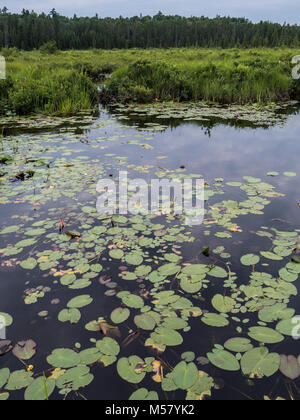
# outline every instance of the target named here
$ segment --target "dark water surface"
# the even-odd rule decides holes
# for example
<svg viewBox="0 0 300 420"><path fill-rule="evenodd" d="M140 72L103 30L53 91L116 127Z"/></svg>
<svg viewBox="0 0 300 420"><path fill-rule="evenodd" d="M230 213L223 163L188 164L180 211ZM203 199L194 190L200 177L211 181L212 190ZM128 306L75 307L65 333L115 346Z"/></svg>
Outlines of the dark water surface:
<svg viewBox="0 0 300 420"><path fill-rule="evenodd" d="M39 195L40 179L31 178L21 181L11 176L17 170L7 165L0 165L1 175L10 177L4 188L0 183L0 199L9 191L12 195L11 201L0 204L1 229L15 224L22 225L19 232L0 235L0 249L14 246L16 242L28 238L26 232L36 221L47 220L50 224L46 233L37 238L38 242L14 256L2 255L0 273L0 312L10 314L15 321L7 330L7 338L13 342L32 339L37 343L37 353L33 359L24 363L34 365L34 376L39 377L44 370L48 377L53 369L45 359L56 348L72 348L79 342L82 350L92 347L91 339L103 339L101 332L91 332L84 329L87 323L102 317L109 321L111 312L117 307L124 306L118 296L106 296L107 286L98 283L99 276L105 274L112 276L112 281L118 283L117 292L128 290L138 295L141 291L141 283L121 280L119 267L128 263L109 259L107 242L97 261L103 266L103 272L91 280L91 285L81 290L73 290L59 284L59 277L52 276L57 271L69 269L68 260L60 259L52 269L41 271L38 265L31 270L22 268L18 263L30 257L39 258L36 253L48 249L62 249L67 254L69 244L76 242L76 238L64 244L48 234L58 234L60 217L66 222L66 231L84 233L84 220L93 217L82 212L83 205L95 206L95 184L102 174L116 180L119 170L129 170L131 177L149 180L159 173L195 174L202 175L209 185L224 192L213 196L206 206L226 200L243 201L248 197L240 188L228 186L227 182L246 182L244 176L259 178L275 187L275 191L285 196L271 198L260 214L242 215L232 221L240 231L231 233L231 238L218 238L214 233L228 231L222 227L208 224L186 229L195 240L191 243L180 243L183 263L215 264L225 266L226 262L230 262L231 271L237 274L237 285L248 284L252 268L241 264L240 259L243 255L252 253L258 255L273 248L269 238L257 235L262 229L273 234L272 228L282 232L300 232L299 216L300 148L299 136L300 114L289 115L284 123L267 128L236 127L231 124L216 122L207 126L194 122L182 122L159 131L145 131L139 120L122 121L103 110L90 127L82 126L82 135L69 126L43 134L39 132L12 134L2 138L2 153L48 159L50 178L46 180L47 194ZM179 363L181 354L187 351L194 352L196 357L204 357L217 345L222 345L231 337L247 337L248 326L257 326L258 319L256 310L240 317L249 319L249 323L242 326L242 334L236 331L238 324L231 320L229 326L222 328L208 326L201 321L201 317L189 318L190 331L181 332L184 338L183 345L168 347L162 355L143 345L152 332L140 330L139 338L122 347L118 358L136 355L142 358L153 357L172 367ZM197 365L198 369L209 374L217 385L211 392L211 399L261 399L265 396L299 399L299 378L292 381L278 371L269 378L249 379L241 373L223 370L212 364ZM178 390L169 392L161 391L161 384L153 381L151 372L138 386L127 382L118 375L115 363L105 368L99 363L90 366L94 379L91 384L67 395L67 399L105 399L109 400L128 399L135 390L142 387L158 393L160 399L184 399L187 392ZM216 293L224 294L223 279L210 277L209 287L194 295L182 291L178 285L166 284L161 290L173 288L204 311L217 313L210 302ZM93 303L80 309L82 319L76 324L58 322L57 316L72 298L87 294L93 298ZM269 350L281 354L299 356L299 342L286 335L283 342L265 345ZM291 260L291 254L279 262L262 258L256 270L278 276L278 270ZM121 337L116 338L120 345L131 332L138 331L132 319L140 310L131 309L131 318L119 326ZM35 303L24 305L25 290L40 287L49 287L49 291ZM23 363L10 353L0 358L0 369L8 367L11 372L25 368ZM277 300L283 302L300 314L300 299L295 294ZM155 248L148 249L148 260L157 255L161 258L160 264L166 263L163 258L164 253L173 251L162 246L160 250ZM211 251L223 245L228 257L221 258ZM91 247L74 249L74 253L94 252L93 240L89 240ZM23 399L23 389L10 392L10 399ZM151 222L166 225L166 217L159 217ZM151 292L153 284L144 279L144 289ZM210 258L205 257L202 252L205 247L210 247ZM74 172L67 172L66 163L75 165ZM50 398L63 399L56 389ZM73 188L75 196L67 196L62 193ZM89 219L87 229L100 224ZM61 186L60 194L52 200L51 195ZM56 171L55 164L63 158L63 165ZM180 225L180 221L172 220L168 225ZM152 305L148 295L145 299L145 305ZM278 172L278 176L270 177L267 172ZM39 316L40 311L48 311L47 316ZM264 344L251 340L254 347ZM266 326L275 329L277 321ZM285 176L285 172L292 172L297 176ZM54 299L60 299L57 305L51 303ZM299 281L294 283L299 292Z"/></svg>

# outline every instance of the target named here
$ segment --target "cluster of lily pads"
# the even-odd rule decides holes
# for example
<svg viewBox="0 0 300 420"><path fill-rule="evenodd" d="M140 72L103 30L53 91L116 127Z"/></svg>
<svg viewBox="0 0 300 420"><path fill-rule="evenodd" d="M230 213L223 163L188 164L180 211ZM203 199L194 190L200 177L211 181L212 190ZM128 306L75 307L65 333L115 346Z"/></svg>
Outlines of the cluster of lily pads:
<svg viewBox="0 0 300 420"><path fill-rule="evenodd" d="M71 147L78 144L101 150L105 136L87 141L85 133L65 132L36 136L25 135L20 143L16 137L3 141L0 171L0 202L2 206L9 205L25 206L27 211L13 214L0 229L2 269L21 269L39 279L39 286L31 286L29 279L24 286L23 302L27 305L41 305L45 296L54 288L57 294L66 292L70 298L64 306L59 299L52 300L61 328L86 329L91 335L89 347L77 343L68 347L50 349L45 361L34 367L38 343L28 339L14 343L0 341L1 362L14 356L26 366L12 372L6 367L0 368L0 399L8 399L14 391L24 390L24 398L28 400L44 400L53 397L67 398L71 394L80 398L96 378L96 367L114 366L121 380L133 385L135 390L128 389L128 397L133 400L163 399L164 392L184 392L187 400L202 399L213 395L219 388L213 371L240 372L245 377L255 381L279 373L294 381L300 376L300 355L284 355L272 348L293 336L295 310L290 301L298 295L297 282L300 273L299 246L299 230L282 231L263 226L253 234L265 242L258 252L240 255L240 261L230 263L229 239L238 237L243 230L240 225L247 215L262 215L266 206L282 196L268 180L280 174L273 172L266 175L266 180L246 175L240 182L226 182L221 177L206 183L205 192L206 208L200 237L181 218L161 213L147 216L100 216L95 209L96 184L100 177L109 174L112 166L143 172L155 171L156 176L174 178L199 177L199 173L187 175L184 168L171 170L146 165L143 169L127 162L126 158L103 152L113 163L106 164L101 158L85 156L84 149ZM204 331L226 331L229 336L222 345L217 344L204 354L198 347L186 352L185 338L194 333L195 324ZM97 298L88 288L99 287L99 294L110 300L113 309L109 314L99 307L98 318L83 322L89 307L97 305ZM149 133L146 129L143 141L122 137L121 141L147 150ZM198 251L193 257L185 258L184 247L188 245L194 245ZM13 314L0 313L5 318L9 333L13 327ZM36 310L46 325L51 319L47 310ZM138 342L150 357L137 356ZM105 131L119 122L99 122ZM177 362L171 361L171 351L178 348ZM122 351L131 346L133 355L126 357ZM240 110L226 110L235 118ZM172 110L178 117L187 110ZM239 199L228 199L228 194L238 195ZM284 176L293 177L295 173L285 172ZM111 143L121 138L110 136ZM201 112L209 112L209 108L201 108ZM190 107L190 114L199 111ZM149 390L149 378L154 388ZM172 118L171 112L164 118Z"/></svg>
<svg viewBox="0 0 300 420"><path fill-rule="evenodd" d="M145 117L148 119L151 117L157 120L163 120L167 121L172 120L194 121L199 122L206 123L213 119L217 119L221 121L229 121L234 120L235 122L246 123L256 127L269 126L286 121L286 116L281 112L288 108L296 106L299 102L295 101L290 101L286 103L277 105L260 105L258 104L238 106L240 105L219 106L215 104L211 105L205 102L187 103L189 104L177 103L159 103L148 105L142 105L132 104L126 105L118 104L112 106L113 112L122 120L129 120L136 117ZM158 130L168 128L156 123L145 123L149 125L149 128Z"/></svg>

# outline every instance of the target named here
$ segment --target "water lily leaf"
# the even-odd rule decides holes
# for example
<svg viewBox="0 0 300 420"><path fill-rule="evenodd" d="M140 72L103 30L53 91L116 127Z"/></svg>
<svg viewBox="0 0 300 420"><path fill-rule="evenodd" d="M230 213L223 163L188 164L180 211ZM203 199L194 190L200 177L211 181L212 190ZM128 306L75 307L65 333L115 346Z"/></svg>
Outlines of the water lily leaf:
<svg viewBox="0 0 300 420"><path fill-rule="evenodd" d="M243 353L248 351L252 349L253 347L250 340L246 338L238 337L239 338L234 338L227 340L224 346L227 350L232 351L238 353Z"/></svg>
<svg viewBox="0 0 300 420"><path fill-rule="evenodd" d="M210 313L205 313L203 317L202 318L202 323L203 321L206 325L214 327L225 327L229 325L229 321L223 316L218 314Z"/></svg>
<svg viewBox="0 0 300 420"><path fill-rule="evenodd" d="M173 380L179 389L186 390L194 385L198 379L199 374L198 371L197 366L193 363L187 363L183 361L176 366L172 373L172 376Z"/></svg>
<svg viewBox="0 0 300 420"><path fill-rule="evenodd" d="M28 259L21 262L20 265L23 269L27 269L31 270L35 268L37 266L37 262L36 259L32 258L28 258Z"/></svg>
<svg viewBox="0 0 300 420"><path fill-rule="evenodd" d="M75 324L79 322L81 318L81 314L79 310L74 308L72 309L64 309L60 312L58 316L58 320L61 322L70 322L71 324Z"/></svg>
<svg viewBox="0 0 300 420"><path fill-rule="evenodd" d="M111 320L116 324L120 324L124 322L129 318L130 314L130 310L127 308L123 308L119 307L121 308L116 308L111 314Z"/></svg>
<svg viewBox="0 0 300 420"><path fill-rule="evenodd" d="M122 259L124 255L124 252L122 250L118 249L112 249L111 251L110 249L109 255L111 258L116 259Z"/></svg>
<svg viewBox="0 0 300 420"><path fill-rule="evenodd" d="M279 322L276 327L276 331L284 335L291 336L291 337L295 335L295 333L298 334L300 333L299 328L299 326L297 329L297 325L299 325L299 322L297 320L295 323L295 318L290 318L292 319L285 319Z"/></svg>
<svg viewBox="0 0 300 420"><path fill-rule="evenodd" d="M161 343L167 346L175 346L180 345L184 342L182 337L177 331L170 329L162 327L157 327L159 328L156 328L154 333L151 334L152 339L157 343Z"/></svg>
<svg viewBox="0 0 300 420"><path fill-rule="evenodd" d="M300 375L300 366L298 360L295 356L289 355L291 356L281 355L280 357L281 361L280 366L280 370L284 375L292 380L293 380L297 379Z"/></svg>
<svg viewBox="0 0 300 420"><path fill-rule="evenodd" d="M243 265L250 266L258 264L260 260L260 257L254 254L248 254L241 257L241 262Z"/></svg>
<svg viewBox="0 0 300 420"><path fill-rule="evenodd" d="M10 370L8 368L4 368L0 370L0 389L4 387L4 386L7 382L9 378L10 374Z"/></svg>
<svg viewBox="0 0 300 420"><path fill-rule="evenodd" d="M295 273L291 272L285 268L281 268L283 269L279 270L279 275L281 279L287 282L294 282L299 279L297 278L299 277L298 273Z"/></svg>
<svg viewBox="0 0 300 420"><path fill-rule="evenodd" d="M13 350L13 354L18 358L22 360L28 360L32 358L36 353L36 348L37 344L32 340L28 340L26 341L21 341L16 344Z"/></svg>
<svg viewBox="0 0 300 420"><path fill-rule="evenodd" d="M153 391L148 391L147 389L143 388L141 388L133 393L130 397L129 400L138 400L142 401L149 400L155 401L153 400L159 400L159 398L157 392Z"/></svg>
<svg viewBox="0 0 300 420"><path fill-rule="evenodd" d="M12 342L9 340L0 340L0 356L1 356L8 353L13 349Z"/></svg>
<svg viewBox="0 0 300 420"><path fill-rule="evenodd" d="M186 352L181 355L181 359L187 362L193 362L195 360L196 356L194 352Z"/></svg>
<svg viewBox="0 0 300 420"><path fill-rule="evenodd" d="M158 269L159 274L166 277L177 274L181 269L181 267L173 263L169 263L171 264L166 264L162 266Z"/></svg>
<svg viewBox="0 0 300 420"><path fill-rule="evenodd" d="M216 266L216 267L213 268L207 273L211 276L218 278L225 278L229 275L228 274L225 269Z"/></svg>
<svg viewBox="0 0 300 420"><path fill-rule="evenodd" d="M94 377L90 372L90 369L86 366L78 366L69 370L63 375L59 377L56 383L58 388L69 388L75 391L79 390L79 389L87 386L93 381Z"/></svg>
<svg viewBox="0 0 300 420"><path fill-rule="evenodd" d="M186 321L180 318L176 317L171 317L165 319L162 325L163 327L174 330L178 330L186 328L188 325Z"/></svg>
<svg viewBox="0 0 300 420"><path fill-rule="evenodd" d="M265 327L253 327L249 329L249 333L248 333L251 338L259 342L267 344L273 344L282 342L285 338L280 333L272 329Z"/></svg>
<svg viewBox="0 0 300 420"><path fill-rule="evenodd" d="M50 397L55 389L56 383L54 379L47 379L45 382L44 377L40 377L36 379L35 379L26 389L24 397L26 401L43 401L47 399L47 396Z"/></svg>
<svg viewBox="0 0 300 420"><path fill-rule="evenodd" d="M266 258L272 260L274 260L279 261L283 259L284 258L274 253L270 252L261 252L261 255Z"/></svg>
<svg viewBox="0 0 300 420"><path fill-rule="evenodd" d="M76 366L80 363L80 358L79 354L74 351L70 349L64 348L60 348L62 349L57 349L52 352L50 356L47 357L47 362L51 365L57 368L63 368L65 369L70 368Z"/></svg>
<svg viewBox="0 0 300 420"><path fill-rule="evenodd" d="M244 354L241 361L242 372L246 375L250 376L250 378L256 378L270 377L278 371L280 364L280 356L275 353L269 353L268 349L264 347L260 347L251 350Z"/></svg>
<svg viewBox="0 0 300 420"><path fill-rule="evenodd" d="M121 378L130 383L137 384L139 383L145 378L146 372L141 371L136 368L140 365L144 365L144 362L140 357L136 356L131 356L128 358L120 358L117 364L117 371Z"/></svg>
<svg viewBox="0 0 300 420"><path fill-rule="evenodd" d="M228 371L239 371L240 369L240 365L238 361L234 355L227 351L219 349L213 349L213 351L212 352L207 354L207 356L210 362L215 366L221 369Z"/></svg>
<svg viewBox="0 0 300 420"><path fill-rule="evenodd" d="M222 313L226 313L231 312L234 308L235 306L235 302L232 298L220 295L221 294L218 294L213 297L212 302L213 307L218 311Z"/></svg>
<svg viewBox="0 0 300 420"><path fill-rule="evenodd" d="M140 254L133 252L131 252L125 256L125 260L127 264L131 265L140 266L143 262L143 258Z"/></svg>
<svg viewBox="0 0 300 420"><path fill-rule="evenodd" d="M113 339L109 337L105 337L104 339L97 341L96 346L104 355L111 356L116 356L118 355L120 351L120 347L116 340Z"/></svg>
<svg viewBox="0 0 300 420"><path fill-rule="evenodd" d="M79 354L81 364L89 365L95 363L101 359L102 353L95 347L81 351Z"/></svg>
<svg viewBox="0 0 300 420"><path fill-rule="evenodd" d="M93 302L93 298L90 297L92 296L87 295L83 295L75 298L74 298L68 302L67 306L71 309L76 308L81 308L87 306Z"/></svg>
<svg viewBox="0 0 300 420"><path fill-rule="evenodd" d="M31 372L27 372L24 370L17 370L19 371L14 371L10 376L7 384L5 388L7 390L12 391L19 390L25 388L30 385L33 381L33 377L32 379L33 373Z"/></svg>
<svg viewBox="0 0 300 420"><path fill-rule="evenodd" d="M144 330L152 331L155 327L156 325L156 321L150 315L146 314L141 314L143 315L137 315L134 319L135 324L140 328Z"/></svg>
<svg viewBox="0 0 300 420"><path fill-rule="evenodd" d="M198 400L202 400L207 396L211 396L211 390L214 386L214 381L207 373L200 371L199 372L198 379L194 385L189 389L187 393L186 400L190 400L194 401Z"/></svg>
<svg viewBox="0 0 300 420"><path fill-rule="evenodd" d="M294 172L284 172L284 175L288 177L295 177L298 175Z"/></svg>
<svg viewBox="0 0 300 420"><path fill-rule="evenodd" d="M124 296L122 299L123 303L130 308L139 309L141 309L144 305L144 300L139 296L132 294L131 294Z"/></svg>
<svg viewBox="0 0 300 420"><path fill-rule="evenodd" d="M295 309L289 309L286 304L281 304L279 303L272 306L268 306L260 310L258 316L261 321L266 322L272 322L277 321L283 319L287 319L293 317L295 313Z"/></svg>
<svg viewBox="0 0 300 420"><path fill-rule="evenodd" d="M209 269L207 265L201 264L194 264L185 267L182 269L182 273L190 276L195 275L205 276L205 274L209 272Z"/></svg>

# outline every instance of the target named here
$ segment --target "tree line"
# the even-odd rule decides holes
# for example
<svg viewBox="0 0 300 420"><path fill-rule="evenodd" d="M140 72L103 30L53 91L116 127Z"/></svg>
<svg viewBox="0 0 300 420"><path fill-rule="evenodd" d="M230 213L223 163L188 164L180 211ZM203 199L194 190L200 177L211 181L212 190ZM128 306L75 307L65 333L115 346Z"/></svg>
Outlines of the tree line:
<svg viewBox="0 0 300 420"><path fill-rule="evenodd" d="M300 26L267 22L254 23L245 18L217 17L216 18L198 17L165 16L160 12L154 16L137 16L129 18L102 18L97 15L93 17L65 17L57 13L54 9L48 14L38 14L33 11L23 10L21 14L11 13L6 8L0 9L0 48L9 48L14 47L25 50L37 49L49 41L55 41L60 50L97 48L104 49L194 47L216 48L214 47L228 48L239 47L243 48L264 47L300 47Z"/></svg>

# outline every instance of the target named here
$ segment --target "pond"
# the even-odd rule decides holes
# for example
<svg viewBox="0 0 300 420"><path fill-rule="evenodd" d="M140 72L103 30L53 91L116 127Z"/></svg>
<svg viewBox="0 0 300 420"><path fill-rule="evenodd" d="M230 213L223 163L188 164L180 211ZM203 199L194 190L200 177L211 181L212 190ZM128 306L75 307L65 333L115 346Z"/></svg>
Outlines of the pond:
<svg viewBox="0 0 300 420"><path fill-rule="evenodd" d="M298 298L300 265L299 225L300 199L299 137L300 113L294 103L279 113L237 109L214 108L199 112L196 108L132 107L101 108L98 115L82 114L65 120L50 118L13 121L4 121L4 135L0 140L0 166L1 244L0 319L5 320L6 328L1 330L0 353L0 399L83 399L112 400L143 399L177 400L184 399L299 399L300 375L299 328L300 303ZM183 217L159 213L152 215L102 216L96 211L97 183L101 178L117 179L120 171L128 171L129 177L150 180L154 178L203 178L205 182L205 218L200 226L186 226Z"/></svg>

